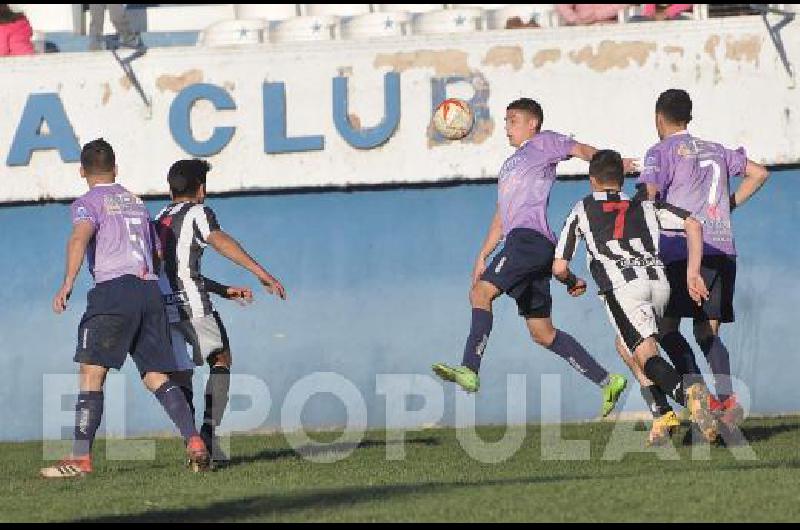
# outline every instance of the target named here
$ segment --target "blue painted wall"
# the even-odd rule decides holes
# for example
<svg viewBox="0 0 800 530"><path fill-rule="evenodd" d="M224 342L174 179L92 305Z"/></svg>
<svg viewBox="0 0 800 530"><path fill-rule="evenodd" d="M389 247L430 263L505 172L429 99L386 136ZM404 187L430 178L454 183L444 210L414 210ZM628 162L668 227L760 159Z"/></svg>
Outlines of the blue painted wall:
<svg viewBox="0 0 800 530"><path fill-rule="evenodd" d="M385 398L375 394L375 373L428 373L432 361L459 361L469 321L467 294L471 266L494 208L495 186L481 185L438 189L239 197L209 200L223 226L285 283L290 299L283 303L258 291L259 301L246 309L222 300L217 304L231 336L236 372L255 375L269 384L273 405L265 427L279 425L283 396L294 382L315 371L336 371L355 383L367 402L370 426L384 425ZM0 440L39 439L42 435L42 374L76 372L72 359L77 328L91 279L83 271L67 314L57 317L49 306L63 274L64 246L70 229L67 205L50 205L0 208L0 274L5 283L0 295L0 343L3 349L4 384L0 386ZM780 234L791 234L800 219L800 173L778 172L754 201L737 211L734 220L740 254L736 304L738 321L722 334L732 353L733 374L748 383L756 412L800 411L796 381L800 366L797 354L800 332L796 319L800 290L796 277L800 247ZM540 417L540 374L562 374L564 418L573 420L595 417L599 404L598 390L549 352L531 342L511 300L502 298L496 306L495 326L486 355L477 405L479 422L504 422L506 373L525 373L528 381L527 404L529 421ZM573 301L554 283L555 323L578 338L612 371L625 371L614 351L612 330L599 300L593 294ZM170 429L170 425L153 398L140 386L131 362L121 371L128 376L127 433ZM588 182L560 182L555 185L550 208L552 226L557 230L572 204L588 191ZM302 416L307 425L343 424L343 405L324 393L311 399ZM205 273L214 278L255 286L249 275L208 251ZM453 422L453 387L447 387L444 423ZM625 409L640 410L643 406L635 386ZM576 270L586 275L583 254L579 255ZM231 407L246 407L245 400L233 399ZM154 213L164 202L150 202ZM64 411L75 401L64 398Z"/></svg>

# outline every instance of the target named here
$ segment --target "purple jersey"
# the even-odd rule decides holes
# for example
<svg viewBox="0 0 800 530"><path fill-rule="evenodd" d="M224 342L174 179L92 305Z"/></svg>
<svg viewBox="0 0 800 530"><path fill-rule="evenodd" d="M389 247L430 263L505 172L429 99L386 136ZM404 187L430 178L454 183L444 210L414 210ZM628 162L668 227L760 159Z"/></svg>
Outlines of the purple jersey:
<svg viewBox="0 0 800 530"><path fill-rule="evenodd" d="M730 150L716 143L698 139L685 132L670 136L654 146L647 153L644 166L638 182L656 185L663 201L688 211L703 224L704 255L736 255L730 215L729 195L729 176L744 174L747 159L744 149ZM666 231L661 234L661 258L666 263L687 259L688 253L684 233Z"/></svg>
<svg viewBox="0 0 800 530"><path fill-rule="evenodd" d="M576 142L569 137L550 131L542 131L521 145L514 154L506 160L501 169L498 181L498 206L502 222L503 233L507 236L514 228L526 228L536 230L555 244L556 239L549 226L547 218L547 210L551 189L556 177L556 165L561 161L568 159Z"/></svg>
<svg viewBox="0 0 800 530"><path fill-rule="evenodd" d="M158 240L148 211L141 200L119 184L95 185L88 193L72 202L71 211L73 224L80 222L91 222L96 231L86 251L90 272L97 283L107 281L125 275L133 275L146 280L157 280L152 261L154 248L158 248Z"/></svg>

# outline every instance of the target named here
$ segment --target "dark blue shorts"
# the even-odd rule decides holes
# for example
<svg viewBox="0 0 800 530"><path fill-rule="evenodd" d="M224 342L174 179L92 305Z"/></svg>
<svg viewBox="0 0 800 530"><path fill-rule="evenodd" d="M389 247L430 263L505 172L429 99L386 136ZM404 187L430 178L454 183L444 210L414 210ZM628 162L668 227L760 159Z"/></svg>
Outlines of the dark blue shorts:
<svg viewBox="0 0 800 530"><path fill-rule="evenodd" d="M494 258L482 276L481 279L494 285L516 301L520 315L526 318L546 318L551 316L552 302L550 291L550 283L555 250L554 244L544 236L535 230L523 228L518 228L511 231L506 238L504 248Z"/></svg>
<svg viewBox="0 0 800 530"><path fill-rule="evenodd" d="M734 322L735 318L733 303L736 274L736 257L723 255L707 255L702 257L701 268L701 275L709 291L709 299L705 301L699 306L689 297L687 283L687 260L673 262L666 265L666 272L671 290L670 300L665 310L665 316L675 318L692 318L699 321L716 320L725 323Z"/></svg>
<svg viewBox="0 0 800 530"><path fill-rule="evenodd" d="M87 295L88 304L79 326L78 344L74 361L76 362L117 369L121 368L128 354L132 357L140 373L175 371L177 367L172 350L168 320L157 281L146 281L132 275L126 275L96 285Z"/></svg>

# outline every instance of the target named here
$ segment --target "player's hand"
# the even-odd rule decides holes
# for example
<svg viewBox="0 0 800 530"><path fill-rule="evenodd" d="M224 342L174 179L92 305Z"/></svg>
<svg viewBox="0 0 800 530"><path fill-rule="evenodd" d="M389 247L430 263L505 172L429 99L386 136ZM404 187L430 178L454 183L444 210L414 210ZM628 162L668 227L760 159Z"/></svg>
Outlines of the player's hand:
<svg viewBox="0 0 800 530"><path fill-rule="evenodd" d="M623 158L623 169L626 174L637 172L641 170L641 165L639 159L629 158Z"/></svg>
<svg viewBox="0 0 800 530"><path fill-rule="evenodd" d="M587 289L587 285L586 281L581 278L578 278L576 283L571 289L567 288L568 294L574 297L578 297L584 294Z"/></svg>
<svg viewBox="0 0 800 530"><path fill-rule="evenodd" d="M229 300L233 300L237 302L241 305L246 305L252 302L254 298L253 293L251 289L247 287L242 287L230 286L226 288L225 298Z"/></svg>
<svg viewBox="0 0 800 530"><path fill-rule="evenodd" d="M71 295L73 287L71 284L64 283L55 296L52 305L53 309L56 314L60 314L65 311L67 307L67 303Z"/></svg>
<svg viewBox="0 0 800 530"><path fill-rule="evenodd" d="M472 284L473 286L480 280L486 269L486 265L484 257L479 256L476 260L473 268L472 275Z"/></svg>
<svg viewBox="0 0 800 530"><path fill-rule="evenodd" d="M286 293L285 289L279 281L274 277L268 274L266 276L259 278L260 282L264 287L268 293L275 295L284 300L286 299Z"/></svg>
<svg viewBox="0 0 800 530"><path fill-rule="evenodd" d="M692 299L697 305L701 305L703 301L709 299L709 292L702 277L699 273L687 273L687 283L689 294Z"/></svg>

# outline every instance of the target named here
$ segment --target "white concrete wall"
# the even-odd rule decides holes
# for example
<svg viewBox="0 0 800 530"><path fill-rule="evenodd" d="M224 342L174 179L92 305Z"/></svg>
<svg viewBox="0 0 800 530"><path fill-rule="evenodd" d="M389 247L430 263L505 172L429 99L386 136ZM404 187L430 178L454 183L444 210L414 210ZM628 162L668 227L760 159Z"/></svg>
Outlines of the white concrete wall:
<svg viewBox="0 0 800 530"><path fill-rule="evenodd" d="M58 93L80 144L102 135L116 147L122 182L139 194L164 194L166 170L175 159L187 157L169 133L169 109L178 91L195 82L212 83L225 88L236 102L237 110L214 112L208 103L200 102L191 115L196 138L207 139L213 126L236 126L231 144L209 160L216 167L208 188L213 192L323 186L417 182L493 176L510 151L503 130L504 108L514 98L527 95L543 103L546 127L574 135L580 141L621 150L625 156L641 156L654 141L653 106L659 91L673 87L687 88L695 101L693 132L733 146L745 145L754 160L773 164L798 163L800 99L787 76L760 17L543 30L492 31L460 36L433 36L371 41L268 45L219 49L185 48L154 49L131 64L153 106L147 109L110 53L59 54L3 59L0 77L0 202L75 197L85 189L77 175L78 163L63 163L56 151L37 151L28 166L9 167L5 162L27 98L34 93ZM490 119L480 124L483 131L467 141L439 144L429 138L432 77L483 75L489 95ZM359 150L348 145L335 130L332 117L332 78L343 73L350 78L350 111L366 128L376 125L383 117L383 75L393 70L401 73L401 120L390 141L375 149ZM262 82L285 82L289 136L324 134L326 147L321 152L264 154ZM800 53L800 22L793 22L781 32L791 61ZM584 173L586 164L573 160L559 167L562 173ZM453 86L448 95L471 97L473 89Z"/></svg>

